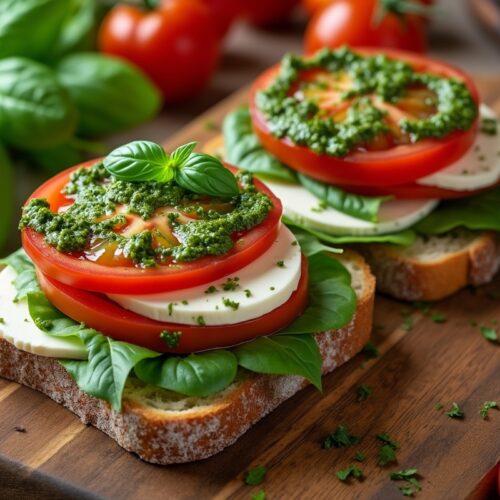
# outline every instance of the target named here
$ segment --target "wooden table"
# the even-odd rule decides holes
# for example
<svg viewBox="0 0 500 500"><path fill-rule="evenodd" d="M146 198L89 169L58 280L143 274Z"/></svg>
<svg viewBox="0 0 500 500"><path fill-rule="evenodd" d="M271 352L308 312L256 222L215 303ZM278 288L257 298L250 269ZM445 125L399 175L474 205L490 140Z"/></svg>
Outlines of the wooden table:
<svg viewBox="0 0 500 500"><path fill-rule="evenodd" d="M282 498L401 498L397 483L389 481L388 471L416 466L421 474L423 488L418 498L461 499L473 494L480 482L500 459L500 410L491 410L489 420L480 419L479 408L484 401L500 400L500 347L485 340L471 321L490 326L500 318L500 301L493 298L500 290L500 279L480 290L467 290L437 304L435 309L447 317L446 323L436 324L419 310L412 310L412 327L408 329L407 306L384 297L377 297L373 339L381 356L368 362L360 355L324 379L324 395L310 387L304 390L257 424L234 445L222 453L203 462L167 467L148 465L121 449L101 432L83 425L70 413L41 394L0 379L0 482L8 498L22 497L36 490L38 498L90 497L94 495L115 498L246 498L263 487L269 499ZM203 141L218 132L206 130L207 119L218 124L226 112L246 97L243 90L201 117L167 142L167 149L193 138ZM320 448L323 438L341 423L361 439L360 445L344 450ZM383 469L375 465L380 444L374 436L385 431L402 446L397 454L398 464ZM360 465L366 477L362 483L343 484L336 478L335 471L350 465L357 450L363 451L368 459ZM484 99L500 111L500 79L478 81ZM269 470L262 487L251 488L243 484L244 472L255 465L265 465ZM466 413L463 420L452 419L434 407L440 401L447 411L456 400ZM363 402L356 402L356 388L362 384L373 387L373 395Z"/></svg>

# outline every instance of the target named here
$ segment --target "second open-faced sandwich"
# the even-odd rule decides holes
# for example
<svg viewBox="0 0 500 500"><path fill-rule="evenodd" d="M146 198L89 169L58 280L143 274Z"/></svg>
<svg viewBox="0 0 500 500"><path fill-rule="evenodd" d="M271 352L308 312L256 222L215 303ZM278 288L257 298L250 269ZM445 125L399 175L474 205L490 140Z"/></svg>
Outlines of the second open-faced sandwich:
<svg viewBox="0 0 500 500"><path fill-rule="evenodd" d="M252 86L247 106L235 110L226 117L223 136L207 144L205 150L220 154L230 163L250 171L265 181L282 202L288 223L331 244L354 245L364 254L376 275L378 289L402 300L438 300L470 284L478 285L491 281L500 264L499 236L500 228L500 143L495 112L483 104L471 78L453 66L424 57L397 51L353 50L343 48L334 51L325 49L310 57L287 55L282 62L261 75Z"/></svg>

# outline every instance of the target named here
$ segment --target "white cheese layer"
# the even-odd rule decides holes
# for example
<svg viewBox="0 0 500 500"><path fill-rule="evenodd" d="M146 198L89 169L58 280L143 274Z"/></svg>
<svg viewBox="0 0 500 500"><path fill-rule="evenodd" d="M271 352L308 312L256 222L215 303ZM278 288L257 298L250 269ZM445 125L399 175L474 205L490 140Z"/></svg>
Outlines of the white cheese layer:
<svg viewBox="0 0 500 500"><path fill-rule="evenodd" d="M222 325L239 323L259 317L277 308L286 302L297 288L301 274L301 252L293 234L286 226L282 225L276 241L267 251L252 263L237 272L213 283L172 292L146 295L109 295L109 298L127 309L154 320L182 324L195 325L201 322L207 325Z"/></svg>
<svg viewBox="0 0 500 500"><path fill-rule="evenodd" d="M437 187L459 191L470 191L490 186L498 182L500 178L500 135L488 135L483 133L479 133L474 144L465 155L456 162L446 168L431 175L417 180L418 184ZM497 119L496 113L490 108L483 104L480 108L480 114L482 118L490 118Z"/></svg>
<svg viewBox="0 0 500 500"><path fill-rule="evenodd" d="M16 289L13 284L16 277L15 271L10 267L6 267L0 274L0 329L0 336L12 344L17 348L30 353L42 356L59 358L78 359L87 359L86 349L77 340L52 337L41 330L34 324L29 313L27 301L14 302L16 294Z"/></svg>
<svg viewBox="0 0 500 500"><path fill-rule="evenodd" d="M379 213L379 221L375 223L356 218L329 207L319 209L319 200L312 194L300 185L281 183L273 181L266 181L267 185L282 202L285 214L298 223L326 232L338 235L368 235L383 234L400 231L412 226L431 212L437 206L438 200L393 200L382 204Z"/></svg>

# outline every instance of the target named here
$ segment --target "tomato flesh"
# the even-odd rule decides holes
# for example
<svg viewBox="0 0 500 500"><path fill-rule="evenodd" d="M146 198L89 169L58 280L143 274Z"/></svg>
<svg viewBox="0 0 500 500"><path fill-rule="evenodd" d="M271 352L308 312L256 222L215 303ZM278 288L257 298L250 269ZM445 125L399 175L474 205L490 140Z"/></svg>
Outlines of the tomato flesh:
<svg viewBox="0 0 500 500"><path fill-rule="evenodd" d="M250 97L250 108L254 130L264 147L283 162L294 169L326 183L348 186L382 186L407 184L438 171L456 161L473 145L477 134L478 121L467 131L456 130L442 140L426 139L410 144L406 138L393 133L386 137L379 138L372 144L368 144L341 158L325 154L317 154L305 146L297 145L287 138L277 138L271 132L265 117L256 104L256 94L269 86L281 68L277 65L264 72L253 85ZM425 71L442 76L457 78L465 82L475 102L479 101L477 90L469 77L453 67L424 57L393 50L383 50L388 56L408 62L418 71ZM384 103L389 110L389 122L396 122L401 115L412 116L429 116L434 110L432 95L424 94L425 89L416 88L411 91L399 109ZM369 55L379 52L372 49L364 49L359 52ZM333 105L325 94L326 107ZM340 114L346 109L339 109Z"/></svg>
<svg viewBox="0 0 500 500"><path fill-rule="evenodd" d="M272 311L257 318L236 324L211 326L186 325L158 322L129 311L102 295L75 288L56 281L37 270L38 278L43 291L51 303L69 317L114 339L128 342L160 352L190 353L210 349L232 346L260 336L269 335L280 331L302 313L306 306L308 294L308 271L306 258L302 255L301 276L297 289L285 303ZM177 348L169 348L160 337L160 333L167 330L183 332Z"/></svg>
<svg viewBox="0 0 500 500"><path fill-rule="evenodd" d="M30 229L23 230L22 237L23 247L38 268L46 275L62 283L81 289L105 293L120 293L141 294L156 293L187 288L211 282L233 273L252 262L266 251L276 239L280 226L282 207L280 202L265 185L254 179L256 188L270 197L273 207L265 220L259 225L246 232L233 235L235 242L234 246L226 255L203 257L194 261L178 263L147 269L139 269L132 266L113 246L103 245L97 240L93 242L88 255L75 255L62 253L46 243L43 235ZM60 192L67 183L72 172L83 167L89 167L96 163L93 160L60 173L37 189L30 198L44 198L49 202L51 210L55 211L68 204L68 198ZM167 232L164 238L170 237Z"/></svg>

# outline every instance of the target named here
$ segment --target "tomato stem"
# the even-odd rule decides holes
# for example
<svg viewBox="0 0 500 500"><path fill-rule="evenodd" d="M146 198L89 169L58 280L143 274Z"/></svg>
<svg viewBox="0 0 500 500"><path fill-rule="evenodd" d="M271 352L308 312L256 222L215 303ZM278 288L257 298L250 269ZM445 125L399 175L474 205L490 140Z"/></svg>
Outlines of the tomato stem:
<svg viewBox="0 0 500 500"><path fill-rule="evenodd" d="M377 7L374 13L373 24L376 26L380 24L386 14L393 14L399 17L404 24L405 21L405 16L411 14L420 15L427 18L432 17L435 8L429 5L424 5L417 0L379 0Z"/></svg>

